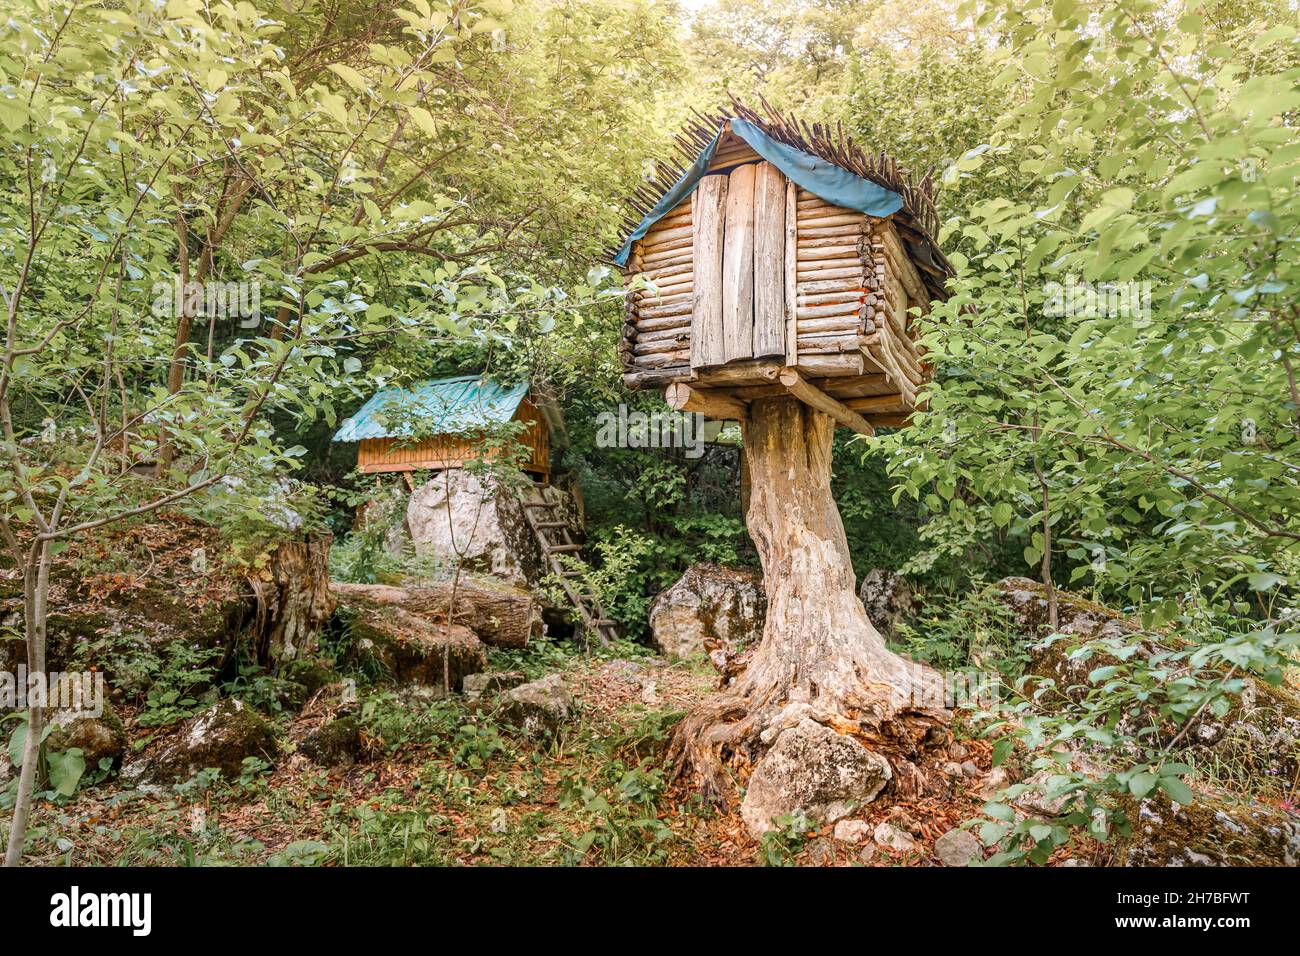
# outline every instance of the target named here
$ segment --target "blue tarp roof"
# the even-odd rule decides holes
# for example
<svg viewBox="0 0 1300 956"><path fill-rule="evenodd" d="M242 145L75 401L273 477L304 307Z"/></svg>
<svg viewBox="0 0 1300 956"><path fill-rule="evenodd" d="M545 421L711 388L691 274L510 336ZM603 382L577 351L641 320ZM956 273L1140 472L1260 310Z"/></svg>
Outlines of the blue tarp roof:
<svg viewBox="0 0 1300 956"><path fill-rule="evenodd" d="M904 204L901 195L818 157L775 140L749 121L734 117L729 119L731 131L750 145L759 155L779 168L784 175L801 187L833 204L857 210L874 217L883 218L897 212ZM650 211L626 240L613 261L620 266L626 265L633 242L644 237L652 225L688 197L706 173L722 134L722 128L673 186Z"/></svg>
<svg viewBox="0 0 1300 956"><path fill-rule="evenodd" d="M472 432L490 424L510 421L529 390L528 382L506 387L482 376L470 375L433 380L406 387L392 386L379 391L342 425L332 438L333 442L355 442L364 439L410 437L417 434L432 434Z"/></svg>

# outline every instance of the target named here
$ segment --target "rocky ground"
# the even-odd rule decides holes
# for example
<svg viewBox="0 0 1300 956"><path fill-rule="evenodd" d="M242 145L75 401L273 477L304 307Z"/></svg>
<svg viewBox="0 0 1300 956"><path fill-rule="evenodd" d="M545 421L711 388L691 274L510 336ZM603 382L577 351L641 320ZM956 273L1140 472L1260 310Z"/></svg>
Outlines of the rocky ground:
<svg viewBox="0 0 1300 956"><path fill-rule="evenodd" d="M41 804L28 860L46 864L567 864L746 865L777 862L811 865L927 865L965 862L979 848L950 831L978 810L988 767L987 743L957 744L953 798L878 809L804 832L776 833L762 843L751 838L737 810L716 812L667 782L657 759L668 728L699 696L711 692L717 676L699 662L670 665L654 657L584 657L547 650L502 655L500 677L469 682L476 697L433 698L413 690L363 690L355 703L346 703L339 687L326 687L294 718L267 719L228 699L190 720L152 736L138 754L126 754L124 772L70 798ZM139 731L129 713L125 724L135 740ZM547 677L517 685L545 669Z"/></svg>
<svg viewBox="0 0 1300 956"><path fill-rule="evenodd" d="M53 753L80 753L86 767L75 792L59 794L55 772L35 811L27 859L42 864L514 865L670 865L965 866L993 855L975 836L983 806L1024 775L1025 792L1010 798L1017 818L1051 822L1058 805L1018 752L994 768L991 744L969 728L960 712L923 796L903 803L877 775L848 773L862 747L846 737L817 752L847 751L838 778L854 785L823 793L776 767L737 782L751 807L797 805L810 811L779 815L764 832L739 806L708 807L667 775L662 753L672 727L691 706L732 678L762 631L761 585L752 573L699 565L658 598L649 615L660 652L630 643L584 653L572 640L547 639L527 588L468 579L451 620L429 608L447 607L447 596L429 589L336 587L337 610L309 654L267 668L242 651L241 625L255 609L233 575L215 573L196 552L215 546L202 530L179 523L165 534L148 533L134 545L153 555L165 601L138 582L118 589L73 572L92 555L70 555L61 573L60 596L75 612L54 622L55 667L105 661L110 703L104 714L63 713L46 744ZM1300 817L1287 799L1257 800L1197 784L1196 802L1185 808L1154 797L1132 803L1134 835L1103 846L1082 835L1050 856L1051 865L1279 863L1300 861ZM1295 775L1300 710L1292 690L1250 687L1231 713L1199 722L1192 745L1207 759L1249 758L1284 784ZM1045 598L1034 582L1008 578L997 592L1016 640L1031 648L1026 673L1073 686L1089 680L1056 645L1037 645ZM1127 639L1134 625L1104 608L1063 594L1061 631L1083 638ZM900 583L875 574L864 581L863 601L886 630L907 617L910 598ZM836 736L829 728L807 719L778 735L772 751L798 770L809 735ZM0 755L0 825L7 825L5 792L13 767ZM5 593L3 611L12 617L14 595Z"/></svg>

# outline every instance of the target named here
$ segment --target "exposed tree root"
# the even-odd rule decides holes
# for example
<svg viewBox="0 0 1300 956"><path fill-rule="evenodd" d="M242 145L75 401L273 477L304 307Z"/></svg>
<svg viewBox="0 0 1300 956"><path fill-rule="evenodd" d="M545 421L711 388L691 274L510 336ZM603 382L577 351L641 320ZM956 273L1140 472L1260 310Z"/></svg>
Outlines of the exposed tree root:
<svg viewBox="0 0 1300 956"><path fill-rule="evenodd" d="M734 792L736 776L743 777L784 729L807 717L855 738L890 761L895 774L890 786L898 797L914 796L924 789L924 774L917 768L927 750L947 742L944 680L937 672L890 652L858 600L843 526L830 492L831 420L790 397L754 401L744 440L752 487L747 523L763 563L768 612L762 641L732 687L700 703L678 726L669 750L676 774L694 774L704 796L725 803Z"/></svg>

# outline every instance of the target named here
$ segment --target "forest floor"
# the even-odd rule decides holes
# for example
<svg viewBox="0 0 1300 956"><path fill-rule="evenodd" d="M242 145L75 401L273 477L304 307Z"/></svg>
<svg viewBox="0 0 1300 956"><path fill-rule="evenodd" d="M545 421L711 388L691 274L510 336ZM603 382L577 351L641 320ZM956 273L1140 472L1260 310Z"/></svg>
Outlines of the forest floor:
<svg viewBox="0 0 1300 956"><path fill-rule="evenodd" d="M704 662L669 663L622 647L623 657L583 656L544 643L524 652L493 651L493 669L524 669L530 677L561 672L578 702L577 717L550 740L527 738L500 722L491 704L476 707L461 696L421 701L378 686L362 689L357 710L363 727L364 759L351 766L326 770L294 752L280 758L275 767L252 765L239 781L206 780L162 794L124 788L113 777L66 800L39 805L27 860L47 865L602 865L934 865L933 842L942 833L977 815L983 800L957 780L950 799L872 808L864 817L872 826L885 819L912 831L917 849L907 853L863 847L830 839L830 832L773 833L760 843L749 837L737 811L712 809L667 779L661 753L672 725L692 703L711 692L717 677ZM983 741L966 741L970 759L987 772L991 749ZM285 738L293 739L302 716L278 718Z"/></svg>

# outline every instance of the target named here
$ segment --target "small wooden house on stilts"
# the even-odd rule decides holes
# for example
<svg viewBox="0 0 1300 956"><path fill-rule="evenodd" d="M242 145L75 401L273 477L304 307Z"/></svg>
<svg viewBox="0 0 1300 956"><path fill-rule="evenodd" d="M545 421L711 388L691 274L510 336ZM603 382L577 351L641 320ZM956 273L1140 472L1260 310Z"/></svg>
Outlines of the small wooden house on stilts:
<svg viewBox="0 0 1300 956"><path fill-rule="evenodd" d="M699 406L712 387L741 400L788 390L777 381L784 370L796 389L846 426L869 434L872 425L895 426L905 422L930 371L917 341L919 326L951 270L933 239L938 224L928 178L916 184L889 157L868 155L822 127L796 124L774 114L765 120L737 103L733 116L702 117L677 138L688 164L677 178L639 190L639 216L615 258L630 286L621 352L628 388L669 387L668 400L676 407ZM734 417L715 404L718 417Z"/></svg>
<svg viewBox="0 0 1300 956"><path fill-rule="evenodd" d="M522 447L522 470L544 483L550 478L552 446L563 440L564 426L559 406L526 382L507 387L477 374L432 380L405 387L393 386L380 390L346 421L333 437L333 442L358 443L358 471L368 474L461 468L471 461L500 454L500 449L490 437L497 425L510 422L522 423L512 440Z"/></svg>
<svg viewBox="0 0 1300 956"><path fill-rule="evenodd" d="M672 408L741 422L750 490L746 520L763 566L768 608L762 641L743 672L727 690L700 703L680 724L672 745L677 767L693 769L705 794L725 797L735 773L754 768L741 813L756 836L769 828L781 794L810 788L838 793L837 757L805 763L798 786L780 786L790 760L765 769L764 756L788 733L800 733L799 753L825 738L861 748L860 765L883 764L874 785L838 797L866 803L887 788L904 798L924 792L926 752L945 738L946 698L940 674L890 652L858 601L844 528L830 490L832 438L836 424L869 436L877 425L901 425L925 402L921 391L932 373L919 340L919 327L952 271L936 244L937 218L928 177L917 183L887 156L869 156L839 132L788 120L766 106L762 116L736 102L727 115L701 116L677 138L685 168L641 191L626 241L615 257L629 284L621 356L628 388L660 387ZM828 767L824 783L805 779Z"/></svg>
<svg viewBox="0 0 1300 956"><path fill-rule="evenodd" d="M564 559L582 552L582 529L562 519L562 495L550 485L552 448L563 447L566 440L562 410L546 391L527 382L507 387L482 375L467 375L381 389L347 420L333 437L333 442L358 443L358 470L367 474L461 469L475 461L500 458L507 443L517 445L519 468L534 481L517 491L524 519L547 567L572 605L573 614L587 635L607 646L619 631L594 592L585 588ZM463 533L462 542L472 539L478 526L477 514Z"/></svg>

